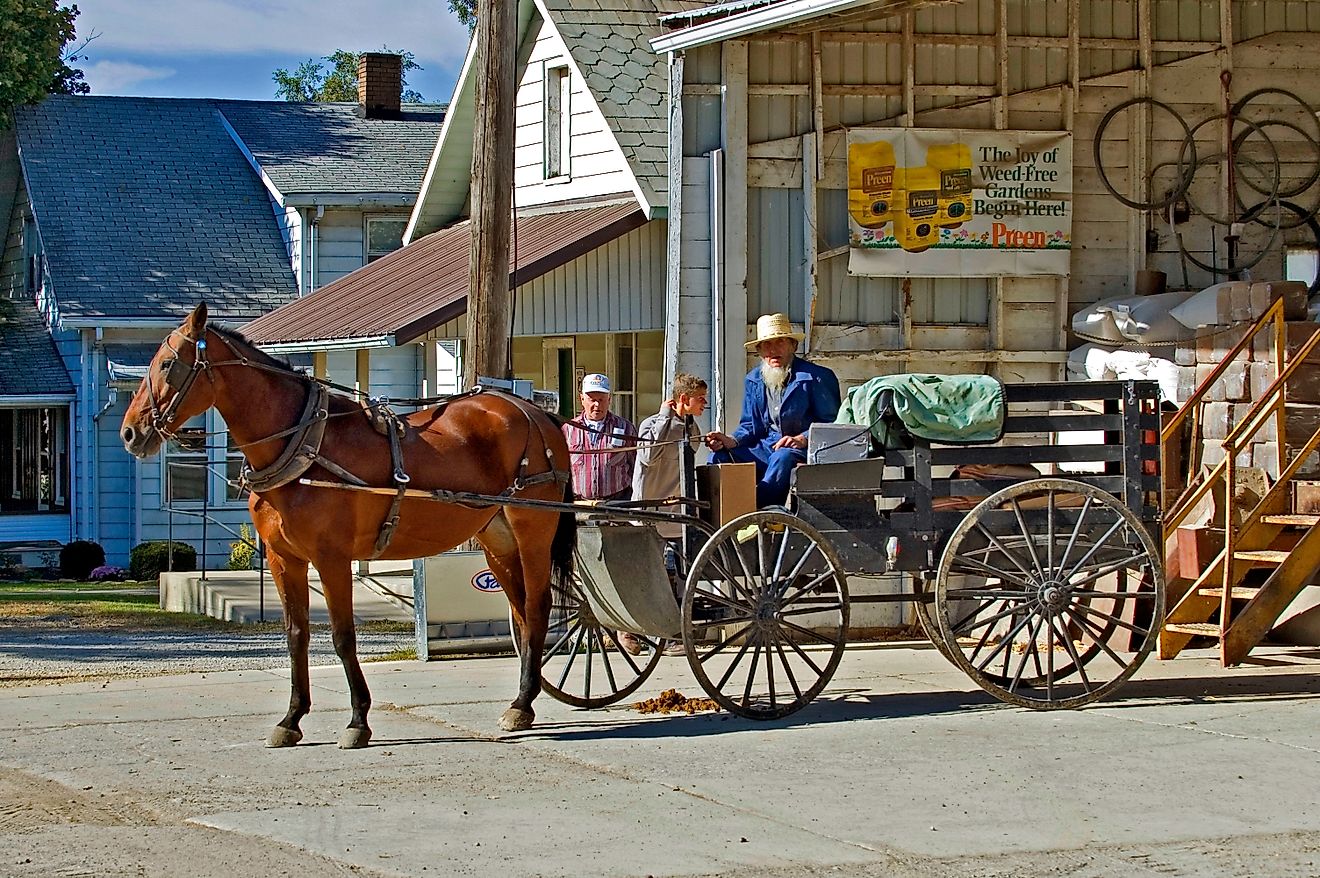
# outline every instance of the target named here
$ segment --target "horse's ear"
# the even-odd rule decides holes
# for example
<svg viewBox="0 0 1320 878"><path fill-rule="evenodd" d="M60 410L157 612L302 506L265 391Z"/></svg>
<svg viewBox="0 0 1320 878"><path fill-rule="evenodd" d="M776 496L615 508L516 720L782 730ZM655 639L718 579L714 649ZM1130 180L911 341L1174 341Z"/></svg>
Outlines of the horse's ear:
<svg viewBox="0 0 1320 878"><path fill-rule="evenodd" d="M204 301L201 301L191 313L185 322L185 326L188 328L190 337L201 339L206 331L207 317L207 307Z"/></svg>

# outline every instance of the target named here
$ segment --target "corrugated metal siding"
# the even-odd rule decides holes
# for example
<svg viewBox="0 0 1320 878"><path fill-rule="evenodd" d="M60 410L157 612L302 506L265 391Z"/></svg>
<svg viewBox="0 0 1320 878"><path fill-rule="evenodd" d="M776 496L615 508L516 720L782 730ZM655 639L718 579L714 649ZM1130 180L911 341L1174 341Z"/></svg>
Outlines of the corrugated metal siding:
<svg viewBox="0 0 1320 878"><path fill-rule="evenodd" d="M534 336L551 334L661 330L664 326L666 222L654 221L611 241L580 257L522 286L517 290L514 334Z"/></svg>
<svg viewBox="0 0 1320 878"><path fill-rule="evenodd" d="M803 192L798 189L761 189L748 190L748 260L747 271L748 313L755 315L778 312L788 313L791 320L800 323L806 319L805 280L806 259L804 241L804 217Z"/></svg>

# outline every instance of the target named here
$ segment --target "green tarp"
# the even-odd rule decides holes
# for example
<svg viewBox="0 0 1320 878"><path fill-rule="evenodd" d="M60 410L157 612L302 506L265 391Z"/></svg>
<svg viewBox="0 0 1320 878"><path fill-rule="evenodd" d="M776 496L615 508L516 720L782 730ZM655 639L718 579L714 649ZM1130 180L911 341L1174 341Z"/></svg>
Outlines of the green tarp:
<svg viewBox="0 0 1320 878"><path fill-rule="evenodd" d="M997 379L984 375L943 375L910 373L875 377L849 390L836 419L836 423L868 426L879 447L895 447L880 411L883 391L892 391L893 409L898 418L911 434L929 441L946 444L967 444L995 442L1003 436L1005 409L1003 387Z"/></svg>

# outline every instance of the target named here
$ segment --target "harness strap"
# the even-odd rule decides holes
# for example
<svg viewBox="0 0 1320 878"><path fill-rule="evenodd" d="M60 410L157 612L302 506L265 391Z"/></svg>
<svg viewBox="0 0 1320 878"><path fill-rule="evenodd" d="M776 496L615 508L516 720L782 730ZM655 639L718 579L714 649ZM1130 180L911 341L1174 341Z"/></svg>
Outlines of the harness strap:
<svg viewBox="0 0 1320 878"><path fill-rule="evenodd" d="M249 467L243 472L243 481L255 494L269 491L296 480L316 463L326 463L319 453L320 447L323 440L328 418L328 390L317 384L309 384L307 399L295 434L275 461L260 470L253 470Z"/></svg>
<svg viewBox="0 0 1320 878"><path fill-rule="evenodd" d="M382 403L376 409L378 415L383 417L386 422L393 470L392 477L396 486L396 491L375 543L372 559L379 558L387 548L399 523L401 507L410 479L405 470L401 446L404 424L388 406Z"/></svg>

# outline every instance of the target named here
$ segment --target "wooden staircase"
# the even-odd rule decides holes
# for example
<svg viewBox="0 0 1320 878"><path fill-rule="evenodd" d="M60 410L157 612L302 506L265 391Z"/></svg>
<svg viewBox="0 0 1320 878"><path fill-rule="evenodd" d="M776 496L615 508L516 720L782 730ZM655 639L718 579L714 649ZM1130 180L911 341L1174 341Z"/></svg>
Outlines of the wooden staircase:
<svg viewBox="0 0 1320 878"><path fill-rule="evenodd" d="M1288 606L1320 569L1320 515L1297 514L1290 511L1294 478L1308 456L1320 446L1320 428L1288 459L1285 417L1285 391L1289 381L1320 342L1320 329L1285 364L1286 332L1282 300L1277 298L1162 429L1166 465L1172 455L1168 452L1190 426L1194 448L1202 441L1200 415L1205 394L1234 362L1252 349L1258 331L1274 326L1273 357L1276 378L1223 440L1226 457L1173 503L1164 512L1165 558L1176 544L1176 530L1210 495L1221 496L1225 534L1224 547L1199 571L1181 571L1192 582L1178 600L1168 594L1170 608L1159 636L1159 658L1172 659L1196 636L1212 637L1219 642L1221 662L1224 667L1240 664L1269 631ZM1272 418L1277 432L1279 478L1250 509L1243 509L1239 499L1240 479L1239 454ZM1179 471L1165 467L1166 479L1178 478Z"/></svg>

